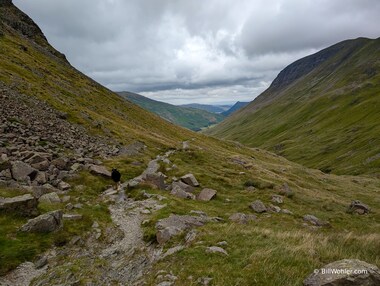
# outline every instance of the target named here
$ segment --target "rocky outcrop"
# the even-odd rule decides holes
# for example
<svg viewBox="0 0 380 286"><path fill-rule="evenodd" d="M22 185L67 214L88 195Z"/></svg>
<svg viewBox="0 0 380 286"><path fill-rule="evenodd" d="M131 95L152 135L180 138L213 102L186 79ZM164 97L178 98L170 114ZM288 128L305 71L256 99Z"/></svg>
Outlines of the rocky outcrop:
<svg viewBox="0 0 380 286"><path fill-rule="evenodd" d="M236 214L232 214L229 218L229 220L235 223L242 224L246 224L250 221L252 221L257 220L257 216L253 215L247 215L243 213L234 213Z"/></svg>
<svg viewBox="0 0 380 286"><path fill-rule="evenodd" d="M11 198L0 198L0 211L2 211L8 213L23 215L28 216L33 216L38 214L38 212L37 208L38 202L36 198L29 194L24 195Z"/></svg>
<svg viewBox="0 0 380 286"><path fill-rule="evenodd" d="M306 278L303 284L305 286L343 286L347 285L352 286L375 286L380 285L380 271L378 267L362 261L355 259L346 259L334 262L333 262L324 266L320 269L316 269L313 274Z"/></svg>
<svg viewBox="0 0 380 286"><path fill-rule="evenodd" d="M61 210L56 210L58 211L53 211L39 216L35 218L29 220L26 224L22 226L20 230L24 232L29 232L46 233L55 231L61 228L63 224L62 222L62 218L63 214Z"/></svg>

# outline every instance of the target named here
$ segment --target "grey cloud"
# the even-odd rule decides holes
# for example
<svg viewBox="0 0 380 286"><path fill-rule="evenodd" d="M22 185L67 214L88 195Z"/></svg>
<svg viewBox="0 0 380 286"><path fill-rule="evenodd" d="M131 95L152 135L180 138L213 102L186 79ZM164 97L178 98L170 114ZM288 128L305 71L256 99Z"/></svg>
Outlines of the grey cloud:
<svg viewBox="0 0 380 286"><path fill-rule="evenodd" d="M380 36L380 2L376 0L322 0L316 1L294 0L217 0L199 1L177 0L89 0L74 1L42 0L28 1L14 0L15 4L27 13L39 24L49 40L56 48L65 53L72 64L81 71L113 90L126 90L143 93L154 98L177 103L186 102L232 102L238 100L251 100L267 87L281 69L295 60L341 40L362 36L375 37Z"/></svg>

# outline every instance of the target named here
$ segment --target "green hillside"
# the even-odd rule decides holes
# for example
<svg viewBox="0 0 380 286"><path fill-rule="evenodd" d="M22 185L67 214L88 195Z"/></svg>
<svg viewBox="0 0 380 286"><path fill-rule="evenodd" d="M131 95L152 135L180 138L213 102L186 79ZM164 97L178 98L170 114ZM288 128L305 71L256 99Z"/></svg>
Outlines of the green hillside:
<svg viewBox="0 0 380 286"><path fill-rule="evenodd" d="M348 258L361 260L380 266L380 180L372 177L350 176L338 176L307 168L268 151L210 137L179 127L127 101L79 72L68 63L64 56L51 47L35 23L8 0L0 0L0 198L0 285L156 285L160 283L176 285L218 285L299 285L313 270L333 261ZM61 226L45 232L21 231L24 225L39 218L20 215L24 208L3 207L19 195L25 195L38 202L36 211L45 215L51 211L62 211L66 218ZM76 142L82 139L71 136L71 130L81 130L80 134L98 135L120 147L134 143L141 148L135 152L96 157L91 146L76 147ZM166 186L173 186L177 179L191 172L201 185L194 189L192 195L199 195L204 188L217 190L217 196L209 201L181 198L157 187L163 178ZM159 245L156 224L160 219L167 219L171 214L206 222L202 225L187 230ZM370 206L370 213L363 215L348 213L347 208L354 199ZM121 190L113 190L114 183L107 174L114 166L122 173ZM32 159L44 159L48 167L32 173L25 161ZM249 208L255 200L260 200L269 208L261 214ZM154 168L150 179L135 185L131 184L143 173ZM208 252L211 246L222 247L228 254ZM316 216L320 226L304 220L305 215ZM229 217L243 213L247 221L239 222ZM37 180L38 175L48 173L49 183ZM55 194L55 201L41 200L41 196ZM18 182L15 170L28 173ZM17 161L25 164L23 170L13 168ZM277 204L272 198L278 194L283 201ZM176 230L184 224L179 222L168 231ZM5 108L9 102L14 103L12 111ZM43 224L58 224L58 218ZM54 139L61 136L58 144ZM46 123L48 117L55 119Z"/></svg>
<svg viewBox="0 0 380 286"><path fill-rule="evenodd" d="M217 137L241 142L250 146L262 147L307 166L339 174L379 174L380 164L380 57L380 38L375 40L360 38L355 40L344 41L317 53L299 60L285 68L273 82L271 86L249 105L239 112L207 132Z"/></svg>
<svg viewBox="0 0 380 286"><path fill-rule="evenodd" d="M190 107L192 108L199 109L214 113L221 113L231 108L231 105L212 105L193 103L188 104L181 105L179 106L186 107Z"/></svg>
<svg viewBox="0 0 380 286"><path fill-rule="evenodd" d="M195 131L200 131L201 129L220 122L224 119L224 115L212 113L204 110L187 107L177 106L162 102L153 100L138 94L127 92L119 92L118 94L124 98L132 102L149 111L154 113L167 120L175 124L186 128Z"/></svg>

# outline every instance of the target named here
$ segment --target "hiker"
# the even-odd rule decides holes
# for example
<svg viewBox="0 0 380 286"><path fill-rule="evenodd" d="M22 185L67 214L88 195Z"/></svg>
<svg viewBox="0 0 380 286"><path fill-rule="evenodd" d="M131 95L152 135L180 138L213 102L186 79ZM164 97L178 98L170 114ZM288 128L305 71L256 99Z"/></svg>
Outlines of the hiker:
<svg viewBox="0 0 380 286"><path fill-rule="evenodd" d="M112 171L111 176L112 180L116 183L115 189L119 190L120 184L121 175L120 173L117 169L113 168Z"/></svg>

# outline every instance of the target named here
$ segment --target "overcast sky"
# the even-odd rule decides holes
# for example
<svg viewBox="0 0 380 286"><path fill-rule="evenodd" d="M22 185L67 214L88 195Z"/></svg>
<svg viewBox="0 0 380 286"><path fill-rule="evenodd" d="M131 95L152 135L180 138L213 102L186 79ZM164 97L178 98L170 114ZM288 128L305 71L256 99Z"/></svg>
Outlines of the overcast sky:
<svg viewBox="0 0 380 286"><path fill-rule="evenodd" d="M177 104L196 102L214 104L239 101L251 101L270 84L280 70L297 59L340 41L351 38L364 37L376 38L380 36L380 0L79 0L13 0L16 5L34 19L41 28L52 45L65 54L71 63L78 69L114 91L131 91L143 94L151 98Z"/></svg>

